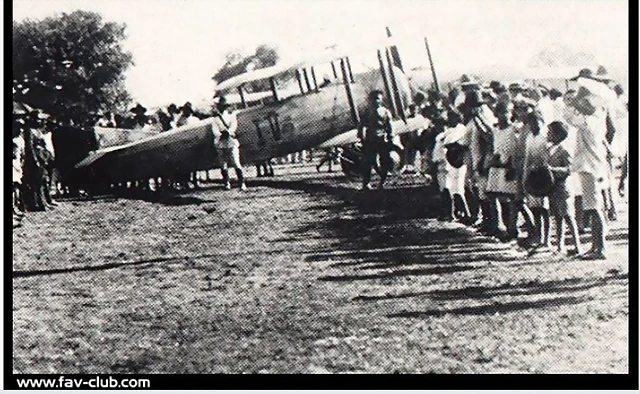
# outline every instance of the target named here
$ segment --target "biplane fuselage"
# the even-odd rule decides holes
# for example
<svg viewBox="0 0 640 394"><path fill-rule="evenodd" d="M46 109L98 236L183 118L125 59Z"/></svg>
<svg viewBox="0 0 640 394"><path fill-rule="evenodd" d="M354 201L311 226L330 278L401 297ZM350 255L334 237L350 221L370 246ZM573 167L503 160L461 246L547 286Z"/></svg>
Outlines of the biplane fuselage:
<svg viewBox="0 0 640 394"><path fill-rule="evenodd" d="M333 138L357 127L352 118L351 109L343 82L328 85L316 91L259 106L240 110L238 114L238 138L242 147L241 152L243 161L249 163L259 162L275 157L280 157L293 152L314 148ZM356 80L351 86L356 107L360 114L366 109L368 93L375 88L380 89L379 73L373 72L355 76ZM410 97L410 92L406 91L402 93L406 100Z"/></svg>
<svg viewBox="0 0 640 394"><path fill-rule="evenodd" d="M366 110L368 93L375 89L389 92L392 85L395 99L405 104L411 103L411 90L405 75L398 69L386 68L386 74L379 69L353 75L346 71L343 63L343 77L320 87L314 82L305 90L299 79L300 93L287 98L277 98L277 90L273 84L274 100L262 105L240 109L237 114L237 137L240 143L241 159L244 164L259 163L272 158L307 149L342 145L355 142L358 117ZM215 142L219 135L214 117L194 125L182 127L131 143L98 150L75 166L92 177L108 183L115 183L164 176L171 176L219 167ZM398 132L417 129L423 120L412 119L408 122L398 121L394 122ZM395 105L392 99L388 106Z"/></svg>

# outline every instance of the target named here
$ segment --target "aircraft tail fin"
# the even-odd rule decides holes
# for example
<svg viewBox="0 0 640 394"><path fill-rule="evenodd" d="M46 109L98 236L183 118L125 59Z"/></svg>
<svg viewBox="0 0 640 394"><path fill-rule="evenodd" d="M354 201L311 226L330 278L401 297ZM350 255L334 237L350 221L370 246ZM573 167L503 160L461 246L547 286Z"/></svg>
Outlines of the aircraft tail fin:
<svg viewBox="0 0 640 394"><path fill-rule="evenodd" d="M404 71L402 63L398 49L396 45L393 45L389 47L389 48L393 65L398 68L404 73L406 71ZM392 36L391 32L389 28L389 27L386 27L387 38L391 38Z"/></svg>

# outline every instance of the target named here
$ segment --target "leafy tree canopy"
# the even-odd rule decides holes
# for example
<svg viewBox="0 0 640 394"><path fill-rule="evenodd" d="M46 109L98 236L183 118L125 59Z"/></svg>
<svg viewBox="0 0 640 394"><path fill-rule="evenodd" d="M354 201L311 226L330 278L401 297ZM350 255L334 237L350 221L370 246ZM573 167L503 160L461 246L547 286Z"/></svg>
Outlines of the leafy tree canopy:
<svg viewBox="0 0 640 394"><path fill-rule="evenodd" d="M84 125L91 122L97 113L104 110L125 109L131 99L124 86L124 73L133 63L131 54L123 50L122 42L126 37L125 31L126 25L112 22L105 22L97 12L76 11L69 14L64 13L36 21L28 20L13 23L13 85L14 99L46 112L59 123L67 124L71 121L78 125Z"/></svg>

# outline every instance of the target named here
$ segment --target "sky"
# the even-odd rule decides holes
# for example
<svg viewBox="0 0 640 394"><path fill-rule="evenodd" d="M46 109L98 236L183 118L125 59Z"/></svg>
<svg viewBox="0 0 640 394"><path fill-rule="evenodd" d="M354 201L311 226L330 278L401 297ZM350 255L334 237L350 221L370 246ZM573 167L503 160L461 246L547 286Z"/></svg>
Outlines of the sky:
<svg viewBox="0 0 640 394"><path fill-rule="evenodd" d="M172 102L196 101L212 96L215 85L211 78L224 62L226 54L231 51L251 51L262 43L278 47L282 60L293 59L337 43L356 48L370 48L385 37L384 26L389 26L398 43L403 61L409 68L429 65L422 37L428 37L434 61L440 71L468 72L497 65L519 68L525 66L541 49L563 44L573 50L592 53L601 65L624 68L628 61L628 6L625 0L355 0L49 0L13 0L13 20L38 19L60 12L71 12L77 9L99 12L105 19L127 24L127 38L124 47L133 54L135 65L126 72L126 85L135 100L147 106L162 105Z"/></svg>

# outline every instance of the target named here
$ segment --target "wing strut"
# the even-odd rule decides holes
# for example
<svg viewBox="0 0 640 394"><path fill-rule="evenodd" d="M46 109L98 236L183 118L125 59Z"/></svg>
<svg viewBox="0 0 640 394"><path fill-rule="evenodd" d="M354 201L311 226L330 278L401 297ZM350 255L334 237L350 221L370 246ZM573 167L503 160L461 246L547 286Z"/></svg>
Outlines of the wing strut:
<svg viewBox="0 0 640 394"><path fill-rule="evenodd" d="M340 62L342 74L344 80L345 88L351 112L352 119L357 128L360 122L359 116L354 100L351 85L350 79L348 75L347 62L346 58L341 58Z"/></svg>
<svg viewBox="0 0 640 394"><path fill-rule="evenodd" d="M319 89L316 78L314 67L313 66L309 69L311 69L311 76L313 81L314 89L317 93Z"/></svg>
<svg viewBox="0 0 640 394"><path fill-rule="evenodd" d="M302 94L304 94L304 89L303 87L301 74L299 69L297 69L295 75L296 73L296 77L299 87L301 95Z"/></svg>
<svg viewBox="0 0 640 394"><path fill-rule="evenodd" d="M306 68L303 68L303 73L305 82L307 89L307 91L311 91L310 78L309 80L308 72Z"/></svg>
<svg viewBox="0 0 640 394"><path fill-rule="evenodd" d="M392 94L387 74L385 70L384 62L382 56L381 50L379 48L377 51L380 69L384 85L385 90L385 94L389 101L390 105L390 109L394 118L397 116L396 111L396 107L394 97Z"/></svg>
<svg viewBox="0 0 640 394"><path fill-rule="evenodd" d="M247 108L248 105L247 104L244 93L244 88L243 90L244 85L240 85L237 89L241 100L242 108Z"/></svg>
<svg viewBox="0 0 640 394"><path fill-rule="evenodd" d="M404 111L404 105L402 101L402 98L399 93L397 84L395 76L395 72L393 63L390 55L389 48L386 48L386 56L389 67L390 74L391 86L393 90L393 95L396 100L396 106L399 117L406 123L406 119Z"/></svg>
<svg viewBox="0 0 640 394"><path fill-rule="evenodd" d="M269 78L270 87L272 91L273 97L275 102L278 102L279 100L275 78L276 77L273 77Z"/></svg>
<svg viewBox="0 0 640 394"><path fill-rule="evenodd" d="M346 58L346 62L348 73L350 78L350 82L353 83L355 82L351 67L350 62L350 60L347 56Z"/></svg>

